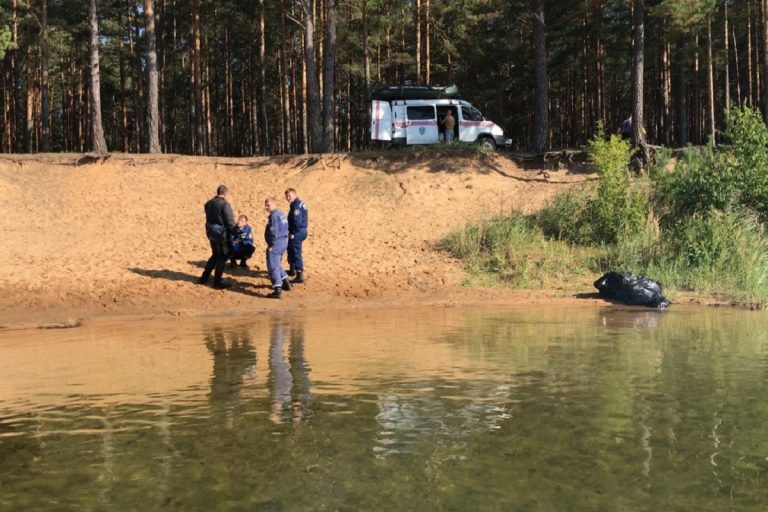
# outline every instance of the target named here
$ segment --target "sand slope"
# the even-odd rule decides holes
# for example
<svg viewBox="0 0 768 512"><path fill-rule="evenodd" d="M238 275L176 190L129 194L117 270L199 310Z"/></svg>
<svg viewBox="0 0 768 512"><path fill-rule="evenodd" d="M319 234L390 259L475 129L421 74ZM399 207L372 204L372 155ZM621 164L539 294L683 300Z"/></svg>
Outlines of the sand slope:
<svg viewBox="0 0 768 512"><path fill-rule="evenodd" d="M517 210L532 211L557 193L585 182L590 176L559 171L546 178L536 171L523 170L505 155L442 156L386 154L236 159L174 156L114 155L105 161L75 166L77 155L43 155L0 158L0 252L2 259L0 278L0 324L31 318L60 318L107 313L216 312L324 307L367 301L407 301L416 296L462 295L460 284L465 275L459 264L433 248L445 234L471 220ZM264 196L275 195L282 201L282 190L292 185L310 208L310 234L304 249L309 282L281 302L264 300L268 290L263 257ZM232 188L234 212L248 214L258 241L251 271L227 271L226 276L236 283L232 290L222 292L193 284L210 252L204 235L202 206L221 182Z"/></svg>

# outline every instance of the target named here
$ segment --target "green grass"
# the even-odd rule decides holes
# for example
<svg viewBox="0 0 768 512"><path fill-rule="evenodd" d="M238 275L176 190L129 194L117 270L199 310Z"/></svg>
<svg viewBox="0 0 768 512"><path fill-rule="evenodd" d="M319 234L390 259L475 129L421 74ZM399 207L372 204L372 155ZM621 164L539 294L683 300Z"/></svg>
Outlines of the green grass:
<svg viewBox="0 0 768 512"><path fill-rule="evenodd" d="M454 256L464 261L472 277L468 284L490 285L499 284L513 287L534 289L557 287L564 281L586 273L584 250L560 241L548 239L540 229L532 224L529 219L520 215L502 217L471 225L461 230L451 233L444 241L443 248Z"/></svg>
<svg viewBox="0 0 768 512"><path fill-rule="evenodd" d="M512 215L473 224L452 233L444 240L442 248L463 261L471 276L464 283L471 286L506 286L529 289L576 287L610 270L622 270L644 275L662 282L667 293L672 296L684 291L710 295L737 303L764 306L768 303L768 236L756 215L742 211L719 212L693 217L673 228L663 232L650 220L640 233L609 245L567 242L552 232L552 219L555 214L546 210L532 216ZM572 199L552 203L569 212Z"/></svg>

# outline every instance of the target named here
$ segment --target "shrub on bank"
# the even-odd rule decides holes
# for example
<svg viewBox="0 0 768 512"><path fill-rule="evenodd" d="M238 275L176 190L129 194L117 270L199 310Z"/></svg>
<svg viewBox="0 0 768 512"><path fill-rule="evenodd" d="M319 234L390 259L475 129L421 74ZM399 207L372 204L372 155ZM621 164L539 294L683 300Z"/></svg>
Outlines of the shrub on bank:
<svg viewBox="0 0 768 512"><path fill-rule="evenodd" d="M748 208L758 213L762 222L768 221L768 130L759 112L750 108L731 110L727 119L728 127L725 134L731 145L719 150L711 146L687 148L675 164L672 172L666 172L665 152L657 156L657 165L652 168L651 177L656 202L664 211L665 217L673 223L696 214L703 214L713 210L722 211L735 208Z"/></svg>
<svg viewBox="0 0 768 512"><path fill-rule="evenodd" d="M470 226L449 236L444 245L452 254L466 261L471 272L519 287L547 286L590 273L599 274L609 270L624 270L649 276L674 289L720 294L744 302L768 303L768 239L764 224L768 216L768 130L756 111L745 109L731 113L727 135L733 145L719 151L712 147L688 148L676 162L672 170L668 169L669 153L662 151L647 180L630 178L627 169L631 153L627 143L615 137L606 138L602 132L589 145L590 158L598 170L599 180L596 188L559 196L535 215L499 218Z"/></svg>

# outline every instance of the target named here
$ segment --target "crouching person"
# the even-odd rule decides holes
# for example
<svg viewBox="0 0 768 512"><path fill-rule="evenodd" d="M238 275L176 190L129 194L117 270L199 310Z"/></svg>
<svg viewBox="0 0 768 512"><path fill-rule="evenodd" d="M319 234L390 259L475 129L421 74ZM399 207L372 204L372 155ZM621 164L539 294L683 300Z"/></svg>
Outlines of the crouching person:
<svg viewBox="0 0 768 512"><path fill-rule="evenodd" d="M248 223L248 219L246 215L239 215L237 222L237 227L236 232L230 243L230 258L232 267L236 266L238 258L240 261L240 266L247 269L248 268L247 261L253 254L255 249L253 238L252 228Z"/></svg>
<svg viewBox="0 0 768 512"><path fill-rule="evenodd" d="M266 256L267 269L270 278L273 291L268 297L280 299L282 290L290 291L291 287L286 273L281 266L282 255L287 249L289 233L289 227L287 218L278 208L278 203L276 199L270 197L265 200L265 211L268 212L268 220L265 229L265 240L267 245Z"/></svg>

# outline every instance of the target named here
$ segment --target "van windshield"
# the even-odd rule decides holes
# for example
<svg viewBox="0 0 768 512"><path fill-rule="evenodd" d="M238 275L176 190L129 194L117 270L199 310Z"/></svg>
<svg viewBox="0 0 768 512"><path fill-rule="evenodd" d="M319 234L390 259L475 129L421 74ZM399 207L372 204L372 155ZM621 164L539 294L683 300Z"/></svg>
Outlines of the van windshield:
<svg viewBox="0 0 768 512"><path fill-rule="evenodd" d="M471 106L462 106L462 116L465 121L482 121L483 117L482 113L477 109Z"/></svg>

